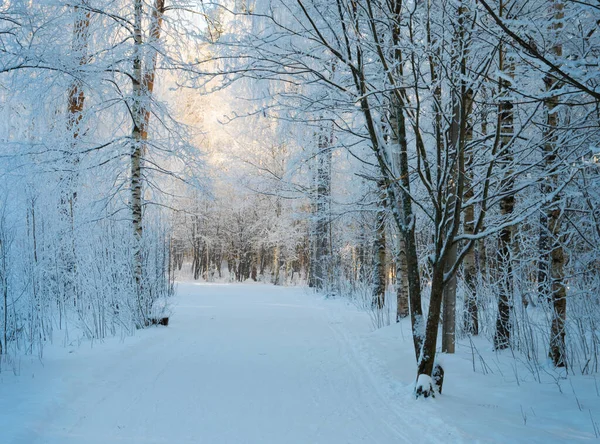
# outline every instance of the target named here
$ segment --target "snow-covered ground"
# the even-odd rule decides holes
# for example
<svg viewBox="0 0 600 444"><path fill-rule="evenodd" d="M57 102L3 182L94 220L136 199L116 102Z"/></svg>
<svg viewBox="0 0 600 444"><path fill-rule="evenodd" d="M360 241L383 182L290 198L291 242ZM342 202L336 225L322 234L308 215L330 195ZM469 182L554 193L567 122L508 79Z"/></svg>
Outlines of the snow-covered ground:
<svg viewBox="0 0 600 444"><path fill-rule="evenodd" d="M461 346L455 356L445 357L446 373L444 395L432 400L415 400L412 396L415 368L408 323L395 325L372 332L370 317L342 300L325 300L301 288L287 288L264 285L219 285L179 283L170 325L141 331L133 338L70 347L48 346L42 363L35 358L20 358L18 376L4 368L0 376L0 444L61 443L215 443L306 443L495 442L569 442L594 439L596 423L600 423L600 395L593 377L580 377L549 384L535 382L511 359L495 356L484 342L477 344L481 356L472 357L471 347ZM488 375L481 374L484 361Z"/></svg>

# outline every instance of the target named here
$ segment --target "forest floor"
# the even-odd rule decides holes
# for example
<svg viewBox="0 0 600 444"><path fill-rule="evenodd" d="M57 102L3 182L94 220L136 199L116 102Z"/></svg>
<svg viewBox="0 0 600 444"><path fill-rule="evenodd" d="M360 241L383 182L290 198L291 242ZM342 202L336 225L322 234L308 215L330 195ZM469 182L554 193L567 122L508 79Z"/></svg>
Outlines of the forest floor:
<svg viewBox="0 0 600 444"><path fill-rule="evenodd" d="M412 395L415 368L409 324L403 323L373 331L369 315L343 300L326 300L302 288L287 288L264 285L219 285L179 283L169 326L138 331L135 337L46 348L43 360L24 356L15 365L17 375L5 367L0 374L0 442L10 444L61 443L150 443L230 443L301 444L467 442L568 442L595 439L600 415L600 397L593 377L576 377L551 384L535 382L532 374L528 377L508 354L497 356L482 341L477 359L469 346L460 343L457 354L444 360L446 368L444 394L433 400L415 400Z"/></svg>

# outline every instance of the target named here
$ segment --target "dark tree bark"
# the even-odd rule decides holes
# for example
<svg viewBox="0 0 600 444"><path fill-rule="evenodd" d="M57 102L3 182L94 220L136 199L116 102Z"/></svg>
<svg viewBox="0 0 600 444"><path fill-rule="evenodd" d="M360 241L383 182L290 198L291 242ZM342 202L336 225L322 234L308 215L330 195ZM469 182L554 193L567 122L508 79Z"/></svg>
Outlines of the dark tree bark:
<svg viewBox="0 0 600 444"><path fill-rule="evenodd" d="M514 191L514 178L511 166L513 159L511 144L514 136L514 125L513 104L508 98L512 82L507 78L512 78L514 71L513 61L508 59L506 49L503 45L499 51L499 70L504 73L504 78L499 79L500 97L500 103L498 107L498 126L500 134L499 163L505 168L501 186L502 197L500 203L500 214L506 218L510 217L514 210L515 200ZM497 256L499 272L503 279L499 282L498 309L494 345L495 349L504 349L510 346L511 322L510 318L512 307L513 280L511 250L514 226L507 226L502 229L499 234L498 254ZM501 3L500 16L505 16L504 3Z"/></svg>

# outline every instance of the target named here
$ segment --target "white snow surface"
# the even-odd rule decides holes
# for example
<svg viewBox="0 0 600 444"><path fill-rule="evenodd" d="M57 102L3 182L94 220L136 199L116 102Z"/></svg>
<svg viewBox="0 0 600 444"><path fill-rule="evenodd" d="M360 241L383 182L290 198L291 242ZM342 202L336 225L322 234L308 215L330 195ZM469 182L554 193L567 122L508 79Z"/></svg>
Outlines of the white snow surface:
<svg viewBox="0 0 600 444"><path fill-rule="evenodd" d="M141 443L256 443L275 444L340 443L569 442L595 439L594 426L600 419L600 399L593 377L574 378L561 384L541 384L502 370L505 360L488 357L488 364L498 370L493 373L474 372L471 351L459 348L456 356L446 356L444 394L428 400L413 399L415 365L409 324L405 322L372 332L369 316L342 300L326 300L302 288L287 288L264 285L219 285L179 283L169 327L157 327L137 332L135 337L109 339L101 343L47 347L43 360L23 356L17 364L17 376L5 368L0 375L0 444Z"/></svg>

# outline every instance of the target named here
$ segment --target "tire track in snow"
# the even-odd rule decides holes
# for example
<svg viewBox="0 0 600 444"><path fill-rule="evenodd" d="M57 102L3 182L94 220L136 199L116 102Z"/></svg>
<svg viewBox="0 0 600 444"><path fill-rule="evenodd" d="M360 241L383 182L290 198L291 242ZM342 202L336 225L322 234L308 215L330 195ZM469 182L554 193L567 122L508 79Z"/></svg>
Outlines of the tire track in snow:
<svg viewBox="0 0 600 444"><path fill-rule="evenodd" d="M360 338L351 333L344 325L344 319L333 309L326 310L329 327L346 346L348 351L346 357L350 365L359 374L358 378L363 381L363 386L371 388L370 393L376 396L376 400L370 399L369 405L374 415L383 414L380 418L383 423L407 443L422 442L433 443L466 442L459 431L438 418L434 409L426 404L432 400L414 400L403 397L395 397L392 392L384 388L387 381L383 381L381 376L376 373L368 363L368 353ZM397 422L404 425L403 429L398 429ZM376 408L380 402L385 408Z"/></svg>
<svg viewBox="0 0 600 444"><path fill-rule="evenodd" d="M65 381L70 384L61 403L65 408L46 415L40 423L38 442L32 439L23 443L123 443L292 444L394 444L402 442L455 442L456 434L447 435L448 427L422 416L428 414L425 403L409 403L403 399L394 400L382 382L369 368L359 342L328 303L311 294L301 294L294 289L265 286L182 286L170 327L140 333L141 339L91 354L89 363L76 356ZM437 429L446 430L443 440Z"/></svg>

